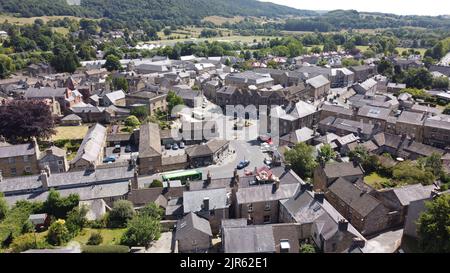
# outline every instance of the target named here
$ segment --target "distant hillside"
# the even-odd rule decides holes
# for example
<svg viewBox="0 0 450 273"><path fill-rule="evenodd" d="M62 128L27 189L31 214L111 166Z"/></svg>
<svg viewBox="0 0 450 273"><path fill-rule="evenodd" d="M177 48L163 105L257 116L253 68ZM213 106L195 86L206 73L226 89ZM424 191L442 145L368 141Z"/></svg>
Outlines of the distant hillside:
<svg viewBox="0 0 450 273"><path fill-rule="evenodd" d="M261 2L254 0L81 0L81 5L70 5L67 3L74 4L73 0L69 1L65 0L0 0L0 12L4 12L16 14L24 17L58 15L68 15L97 18L102 17L124 21L136 21L144 19L149 19L165 21L171 21L176 24L188 21L197 21L207 16L215 15L228 17L233 16L259 16L276 17L289 15L300 16L308 16L317 14L312 11L299 10L288 7L265 2Z"/></svg>

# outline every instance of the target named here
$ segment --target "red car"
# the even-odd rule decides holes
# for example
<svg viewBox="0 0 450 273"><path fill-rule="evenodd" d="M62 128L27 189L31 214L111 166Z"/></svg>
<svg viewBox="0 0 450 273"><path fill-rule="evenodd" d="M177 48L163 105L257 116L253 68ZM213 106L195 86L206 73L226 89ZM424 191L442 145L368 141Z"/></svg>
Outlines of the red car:
<svg viewBox="0 0 450 273"><path fill-rule="evenodd" d="M244 174L247 176L249 176L253 175L253 172L249 170L244 170Z"/></svg>

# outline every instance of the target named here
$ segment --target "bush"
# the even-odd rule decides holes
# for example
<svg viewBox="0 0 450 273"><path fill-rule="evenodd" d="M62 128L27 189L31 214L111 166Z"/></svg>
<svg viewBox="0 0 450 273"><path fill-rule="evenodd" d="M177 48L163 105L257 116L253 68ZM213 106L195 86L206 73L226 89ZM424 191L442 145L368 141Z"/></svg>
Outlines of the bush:
<svg viewBox="0 0 450 273"><path fill-rule="evenodd" d="M31 249L35 249L44 248L45 246L45 242L35 237L35 234L29 233L16 237L13 241L11 245L12 252L17 253L18 253Z"/></svg>
<svg viewBox="0 0 450 273"><path fill-rule="evenodd" d="M67 228L64 220L60 219L56 221L50 226L50 227L48 231L47 238L47 242L52 245L56 246L60 246L65 244L66 243L71 239L70 234Z"/></svg>
<svg viewBox="0 0 450 273"><path fill-rule="evenodd" d="M78 206L79 202L79 196L75 194L71 194L66 197L61 197L59 193L55 189L51 189L47 198L43 205L45 212L59 219L65 219L68 213L73 209Z"/></svg>
<svg viewBox="0 0 450 273"><path fill-rule="evenodd" d="M114 228L120 228L125 227L128 221L133 218L134 212L133 206L131 202L126 200L120 200L115 202L112 209L109 213L108 218L108 226Z"/></svg>
<svg viewBox="0 0 450 273"><path fill-rule="evenodd" d="M152 202L147 205L142 209L139 212L140 215L145 215L155 219L160 219L163 217L164 213L164 209L160 208L156 203Z"/></svg>
<svg viewBox="0 0 450 273"><path fill-rule="evenodd" d="M316 252L314 246L310 244L301 244L300 247L300 253L314 253Z"/></svg>
<svg viewBox="0 0 450 273"><path fill-rule="evenodd" d="M97 246L87 245L82 247L82 253L127 253L129 252L129 248L128 246L120 245L113 245Z"/></svg>
<svg viewBox="0 0 450 273"><path fill-rule="evenodd" d="M95 232L91 234L88 240L87 245L100 245L103 241L103 237L100 232Z"/></svg>
<svg viewBox="0 0 450 273"><path fill-rule="evenodd" d="M2 221L6 216L9 209L9 207L6 201L3 196L3 193L0 193L0 221Z"/></svg>
<svg viewBox="0 0 450 273"><path fill-rule="evenodd" d="M162 187L163 187L163 183L159 180L155 179L156 180L153 180L149 187L151 188Z"/></svg>
<svg viewBox="0 0 450 273"><path fill-rule="evenodd" d="M152 218L146 215L137 215L128 223L127 228L121 239L121 244L129 246L142 246L146 247L153 241L159 239L161 231L161 225L159 219Z"/></svg>
<svg viewBox="0 0 450 273"><path fill-rule="evenodd" d="M131 115L129 116L125 119L125 122L124 122L126 126L134 128L138 127L140 125L140 121L139 120L136 116Z"/></svg>
<svg viewBox="0 0 450 273"><path fill-rule="evenodd" d="M80 207L77 207L68 213L66 224L68 230L74 238L87 224L86 213L87 215L88 209L84 206Z"/></svg>

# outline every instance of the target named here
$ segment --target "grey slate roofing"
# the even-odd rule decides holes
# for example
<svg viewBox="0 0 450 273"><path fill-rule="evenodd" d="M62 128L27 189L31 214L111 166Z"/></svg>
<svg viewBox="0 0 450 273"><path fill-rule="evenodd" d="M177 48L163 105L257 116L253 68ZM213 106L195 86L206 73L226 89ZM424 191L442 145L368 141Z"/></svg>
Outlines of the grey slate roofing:
<svg viewBox="0 0 450 273"><path fill-rule="evenodd" d="M261 83L273 81L273 79L264 75L250 71L244 71L244 72L232 74L227 75L227 78L237 82L245 83L250 85L259 84Z"/></svg>
<svg viewBox="0 0 450 273"><path fill-rule="evenodd" d="M412 152L422 156L429 156L434 153L436 153L442 155L446 152L445 151L441 149L437 148L424 144L414 141L410 141L412 142L405 141L402 147L404 150L408 152Z"/></svg>
<svg viewBox="0 0 450 273"><path fill-rule="evenodd" d="M387 120L388 116L390 115L391 111L390 109L376 107L372 106L366 105L362 107L361 107L358 112L358 116L362 116L370 118L374 118L378 119Z"/></svg>
<svg viewBox="0 0 450 273"><path fill-rule="evenodd" d="M126 98L125 97L125 92L122 90L119 90L112 92L105 95L111 102L114 102L118 100Z"/></svg>
<svg viewBox="0 0 450 273"><path fill-rule="evenodd" d="M424 126L429 127L433 127L443 129L450 130L450 115L440 115L432 117L426 119L424 123Z"/></svg>
<svg viewBox="0 0 450 273"><path fill-rule="evenodd" d="M404 186L405 187L396 188L392 189L399 201L403 206L406 206L410 204L410 202L430 197L432 192L434 188L434 185L424 186L423 185L419 183L419 184Z"/></svg>
<svg viewBox="0 0 450 273"><path fill-rule="evenodd" d="M62 157L66 156L66 152L65 150L55 146L51 146L50 148L46 149L44 153L41 153L41 158L44 158L46 156L46 152L49 151L51 151L52 154L56 156Z"/></svg>
<svg viewBox="0 0 450 273"><path fill-rule="evenodd" d="M204 198L209 198L209 206L210 210L219 209L223 209L228 207L227 193L226 188L218 188L220 189L215 189L192 191L187 191L183 192L183 201L184 213L195 212L201 211L203 203Z"/></svg>
<svg viewBox="0 0 450 273"><path fill-rule="evenodd" d="M330 82L327 78L322 75L318 75L318 76L311 78L307 80L306 81L307 84L309 84L315 88L319 88L330 83Z"/></svg>
<svg viewBox="0 0 450 273"><path fill-rule="evenodd" d="M35 149L33 143L28 143L30 144L24 144L5 146L0 146L0 158L19 157L17 156L31 155L35 154Z"/></svg>
<svg viewBox="0 0 450 273"><path fill-rule="evenodd" d="M424 114L415 112L403 111L399 117L398 118L397 122L412 124L417 125L421 125L423 124L423 120Z"/></svg>
<svg viewBox="0 0 450 273"><path fill-rule="evenodd" d="M303 142L305 142L313 138L314 138L314 131L311 129L307 127L303 127L303 128L296 130L293 132L289 134L282 136L280 139L294 143Z"/></svg>
<svg viewBox="0 0 450 273"><path fill-rule="evenodd" d="M394 149L398 149L402 142L402 140L401 136L387 133L380 133L373 136L374 143L375 142L379 147L384 146L389 147Z"/></svg>
<svg viewBox="0 0 450 273"><path fill-rule="evenodd" d="M323 104L321 108L322 111L335 112L333 113L341 114L349 116L351 116L353 115L353 111L351 109L345 108L344 107L330 104Z"/></svg>
<svg viewBox="0 0 450 273"><path fill-rule="evenodd" d="M292 218L292 220L300 224L316 223L317 222L321 224L321 233L327 237L329 237L338 231L338 221L345 218L325 199L321 202L314 198L314 193L309 191L303 190L299 188L299 189L292 198L281 202L281 206L283 206ZM360 238L364 238L349 222L348 227L348 231Z"/></svg>
<svg viewBox="0 0 450 273"><path fill-rule="evenodd" d="M187 148L186 149L186 154L190 157L198 157L211 155L215 153L221 148L229 143L229 141L225 140L217 139L213 139L204 144L195 145Z"/></svg>
<svg viewBox="0 0 450 273"><path fill-rule="evenodd" d="M284 109L280 106L279 106L274 109L272 109L271 116L272 117L274 117L287 120L294 120L305 117L311 115L312 115L317 112L317 110L315 106L311 104L307 103L303 101L298 101L300 102L295 103L295 105L291 105L287 107Z"/></svg>
<svg viewBox="0 0 450 273"><path fill-rule="evenodd" d="M75 114L70 114L61 119L63 121L81 121L82 119L82 118Z"/></svg>
<svg viewBox="0 0 450 273"><path fill-rule="evenodd" d="M365 193L362 191L352 183L342 178L338 178L331 186L329 186L328 190L336 195L341 200L349 206L356 211L363 217L367 216L372 211L382 203L369 194Z"/></svg>
<svg viewBox="0 0 450 273"><path fill-rule="evenodd" d="M336 162L332 163L327 163L323 169L325 174L328 178L335 178L348 176L363 175L363 172L360 166L355 164L351 162Z"/></svg>
<svg viewBox="0 0 450 273"><path fill-rule="evenodd" d="M326 119L323 120L319 123L326 122L331 122L332 123L327 125L331 125L336 128L339 129L354 133L359 133L358 129L361 129L361 133L369 135L373 132L374 126L373 124L365 123L364 123L360 121L356 121L345 119L339 118L333 119L335 118L330 116Z"/></svg>
<svg viewBox="0 0 450 273"><path fill-rule="evenodd" d="M287 199L293 196L300 184L301 183L294 183L286 184L280 183L279 187L275 192L273 184L269 184L253 186L248 187L244 188L240 188L236 194L238 204L246 204L259 202L280 200Z"/></svg>
<svg viewBox="0 0 450 273"><path fill-rule="evenodd" d="M232 227L243 227L247 226L247 219L243 218L238 218L240 219L223 219L221 223L221 227L223 228Z"/></svg>
<svg viewBox="0 0 450 273"><path fill-rule="evenodd" d="M185 216L181 219L177 221L176 235L176 240L192 239L192 230L196 230L211 236L212 234L211 227L209 221L196 215L195 213L191 212Z"/></svg>
<svg viewBox="0 0 450 273"><path fill-rule="evenodd" d="M89 129L84 138L79 148L75 157L70 163L74 163L79 160L83 159L89 162L95 162L98 158L103 148L106 137L106 128L101 125L97 123Z"/></svg>
<svg viewBox="0 0 450 273"><path fill-rule="evenodd" d="M161 155L161 142L159 128L158 124L151 123L141 125L140 131L139 142L139 157L141 158L148 157L152 157Z"/></svg>
<svg viewBox="0 0 450 273"><path fill-rule="evenodd" d="M275 252L275 242L273 234L273 230L271 225L253 225L255 226L237 227L230 227L222 229L224 241L223 244L225 253L262 253L266 252L270 253Z"/></svg>
<svg viewBox="0 0 450 273"><path fill-rule="evenodd" d="M49 98L53 97L58 98L64 98L67 88L60 88L46 87L43 87L39 88L28 88L25 92L25 97L28 98Z"/></svg>

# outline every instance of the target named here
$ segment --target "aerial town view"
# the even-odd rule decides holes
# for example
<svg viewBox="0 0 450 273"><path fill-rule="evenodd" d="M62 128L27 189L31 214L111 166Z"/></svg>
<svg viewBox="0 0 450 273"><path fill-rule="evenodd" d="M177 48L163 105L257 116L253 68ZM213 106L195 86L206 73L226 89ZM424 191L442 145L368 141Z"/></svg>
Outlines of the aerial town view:
<svg viewBox="0 0 450 273"><path fill-rule="evenodd" d="M432 0L361 1L299 0L294 1L220 0L0 0L0 259L15 253L165 253L172 256L199 253L204 257L230 254L317 253L450 253L450 1ZM231 266L246 267L251 265L233 261ZM257 266L264 267L267 260L254 260Z"/></svg>

